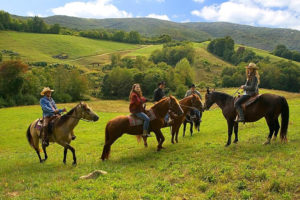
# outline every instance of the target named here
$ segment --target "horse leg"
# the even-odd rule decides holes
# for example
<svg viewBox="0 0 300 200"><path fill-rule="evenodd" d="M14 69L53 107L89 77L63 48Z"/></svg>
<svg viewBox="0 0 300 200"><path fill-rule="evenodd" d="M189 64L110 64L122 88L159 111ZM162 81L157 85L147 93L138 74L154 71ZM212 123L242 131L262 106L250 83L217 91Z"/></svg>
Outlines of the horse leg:
<svg viewBox="0 0 300 200"><path fill-rule="evenodd" d="M40 155L39 148L35 148L34 146L34 148L39 158L40 163L43 163L45 161L43 160L42 160Z"/></svg>
<svg viewBox="0 0 300 200"><path fill-rule="evenodd" d="M277 137L280 127L278 119L279 118L275 119L274 123L275 121L275 126L274 129L275 127L275 132L273 136L273 141L275 141Z"/></svg>
<svg viewBox="0 0 300 200"><path fill-rule="evenodd" d="M231 143L231 139L234 123L234 121L232 120L227 120L228 128L228 140L226 146L225 144L226 147L230 145Z"/></svg>
<svg viewBox="0 0 300 200"><path fill-rule="evenodd" d="M190 133L192 137L193 134L193 122L191 122L190 125Z"/></svg>
<svg viewBox="0 0 300 200"><path fill-rule="evenodd" d="M159 150L163 149L162 145L165 139L160 129L156 131L155 132L155 133L157 137L158 139L159 137L159 140L157 139L158 142L157 151L161 151Z"/></svg>
<svg viewBox="0 0 300 200"><path fill-rule="evenodd" d="M46 149L46 145L42 145L42 147L45 157L43 161L46 161L48 157L47 154Z"/></svg>
<svg viewBox="0 0 300 200"><path fill-rule="evenodd" d="M273 119L271 118L273 117L266 117L266 119L269 129L269 134L266 142L264 142L265 146L267 144L270 144L271 139L274 131L275 123Z"/></svg>
<svg viewBox="0 0 300 200"><path fill-rule="evenodd" d="M104 149L103 147L103 152L101 158L103 162L104 160L109 158L109 156L111 149L111 145L123 134L118 135L120 136L116 136L109 138L109 140L105 142Z"/></svg>
<svg viewBox="0 0 300 200"><path fill-rule="evenodd" d="M177 126L175 129L175 125L172 125L172 133L171 131L172 135L171 142L173 145L175 143L174 140L176 133Z"/></svg>
<svg viewBox="0 0 300 200"><path fill-rule="evenodd" d="M72 165L76 165L77 163L77 161L75 153L75 149L71 146L68 144L66 146L67 150L68 149L72 152L73 156L73 161Z"/></svg>
<svg viewBox="0 0 300 200"><path fill-rule="evenodd" d="M178 143L178 137L180 126L179 124L179 127L176 127L175 132L176 133L175 138L176 143Z"/></svg>
<svg viewBox="0 0 300 200"><path fill-rule="evenodd" d="M63 163L66 164L66 160L67 152L68 148L66 147L64 147L64 152Z"/></svg>
<svg viewBox="0 0 300 200"><path fill-rule="evenodd" d="M144 147L148 147L147 141L147 137L142 137L144 142Z"/></svg>
<svg viewBox="0 0 300 200"><path fill-rule="evenodd" d="M238 123L234 123L234 128L235 138L234 143L237 143L238 141Z"/></svg>
<svg viewBox="0 0 300 200"><path fill-rule="evenodd" d="M186 125L186 121L184 121L183 126L184 124L183 129L183 137L185 137Z"/></svg>

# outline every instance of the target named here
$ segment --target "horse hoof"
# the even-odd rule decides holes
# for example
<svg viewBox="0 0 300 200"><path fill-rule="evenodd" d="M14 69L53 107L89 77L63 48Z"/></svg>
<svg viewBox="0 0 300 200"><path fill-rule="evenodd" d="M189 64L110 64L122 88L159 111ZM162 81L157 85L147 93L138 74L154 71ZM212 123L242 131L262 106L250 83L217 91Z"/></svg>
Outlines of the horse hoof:
<svg viewBox="0 0 300 200"><path fill-rule="evenodd" d="M46 161L44 160L40 160L40 163L44 163Z"/></svg>
<svg viewBox="0 0 300 200"><path fill-rule="evenodd" d="M62 163L66 165L66 161L62 161L64 162Z"/></svg>
<svg viewBox="0 0 300 200"><path fill-rule="evenodd" d="M276 141L277 137L273 137L272 140L272 141Z"/></svg>
<svg viewBox="0 0 300 200"><path fill-rule="evenodd" d="M77 163L75 162L72 163L73 166L77 166Z"/></svg>
<svg viewBox="0 0 300 200"><path fill-rule="evenodd" d="M231 144L226 144L225 147L229 147L230 145Z"/></svg>
<svg viewBox="0 0 300 200"><path fill-rule="evenodd" d="M263 145L267 145L271 143L270 142L269 140L265 142L264 141Z"/></svg>
<svg viewBox="0 0 300 200"><path fill-rule="evenodd" d="M238 140L235 140L234 143L237 144L238 142Z"/></svg>

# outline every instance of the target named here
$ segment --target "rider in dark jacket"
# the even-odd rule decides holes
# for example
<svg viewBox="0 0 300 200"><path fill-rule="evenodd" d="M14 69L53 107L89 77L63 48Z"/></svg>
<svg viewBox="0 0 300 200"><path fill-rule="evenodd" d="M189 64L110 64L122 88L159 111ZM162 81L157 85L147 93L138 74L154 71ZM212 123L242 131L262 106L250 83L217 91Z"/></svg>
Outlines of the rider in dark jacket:
<svg viewBox="0 0 300 200"><path fill-rule="evenodd" d="M241 106L241 105L253 96L257 95L259 93L258 88L259 80L259 76L258 71L257 73L258 67L253 63L249 63L248 67L247 65L246 68L246 73L247 79L246 84L241 86L241 89L244 89L244 94L235 102L234 106L236 109L238 113L239 118L235 120L237 121L235 122L245 122L245 119L242 107Z"/></svg>
<svg viewBox="0 0 300 200"><path fill-rule="evenodd" d="M164 96L165 98L165 94L164 90L166 83L164 81L160 81L162 82L158 83L158 89L157 87L154 91L154 101L156 102L160 101Z"/></svg>

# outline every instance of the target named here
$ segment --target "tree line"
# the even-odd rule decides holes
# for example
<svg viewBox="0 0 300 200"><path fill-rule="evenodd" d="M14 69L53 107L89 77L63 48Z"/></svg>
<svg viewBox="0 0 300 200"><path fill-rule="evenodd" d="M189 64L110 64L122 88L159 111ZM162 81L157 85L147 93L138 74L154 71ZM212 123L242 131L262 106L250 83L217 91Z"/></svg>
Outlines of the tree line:
<svg viewBox="0 0 300 200"><path fill-rule="evenodd" d="M42 33L60 34L69 35L78 35L84 37L95 39L107 40L121 42L139 44L158 44L170 42L172 40L170 36L164 34L160 36L150 38L142 36L136 31L126 32L122 30L111 30L107 29L99 30L87 30L79 31L66 28L62 27L58 24L50 25L46 24L43 19L37 16L32 18L24 19L17 19L12 17L9 13L0 10L0 30L11 30L23 32Z"/></svg>
<svg viewBox="0 0 300 200"><path fill-rule="evenodd" d="M194 50L190 44L178 43L177 44L165 45L163 46L162 50L156 51L153 52L148 60L145 57L139 56L135 59L127 57L121 59L120 55L112 55L110 65L105 66L105 69L110 70L103 78L101 89L101 98L118 99L127 99L131 88L134 83L140 83L143 91L143 94L149 98L153 98L153 92L157 86L157 83L163 80L166 81L168 93L170 92L181 98L183 97L187 89L193 82L193 76L191 64L193 60L189 60L194 57ZM170 54L166 54L166 52L173 52ZM159 53L162 56L158 56Z"/></svg>
<svg viewBox="0 0 300 200"><path fill-rule="evenodd" d="M285 45L277 45L273 51L272 54L276 55L277 56L291 60L292 60L300 62L300 52L293 50L295 51L288 50Z"/></svg>
<svg viewBox="0 0 300 200"><path fill-rule="evenodd" d="M84 96L88 93L88 79L76 69L68 70L62 64L54 68L49 67L37 68L33 68L29 70L29 66L26 64L18 60L12 60L1 63L0 68L0 108L5 107L23 105L39 104L40 93L44 86L49 86L56 91L52 94L57 102L69 102L83 100L87 97Z"/></svg>

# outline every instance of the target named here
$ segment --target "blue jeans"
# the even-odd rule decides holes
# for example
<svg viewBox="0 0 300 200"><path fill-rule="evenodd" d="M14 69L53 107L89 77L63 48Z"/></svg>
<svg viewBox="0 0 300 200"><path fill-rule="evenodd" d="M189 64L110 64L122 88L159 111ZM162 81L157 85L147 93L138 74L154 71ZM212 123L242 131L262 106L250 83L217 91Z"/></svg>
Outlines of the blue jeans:
<svg viewBox="0 0 300 200"><path fill-rule="evenodd" d="M134 115L139 118L143 120L144 120L143 129L144 130L145 130L149 131L149 127L150 119L145 113L141 112L139 113L135 113Z"/></svg>

